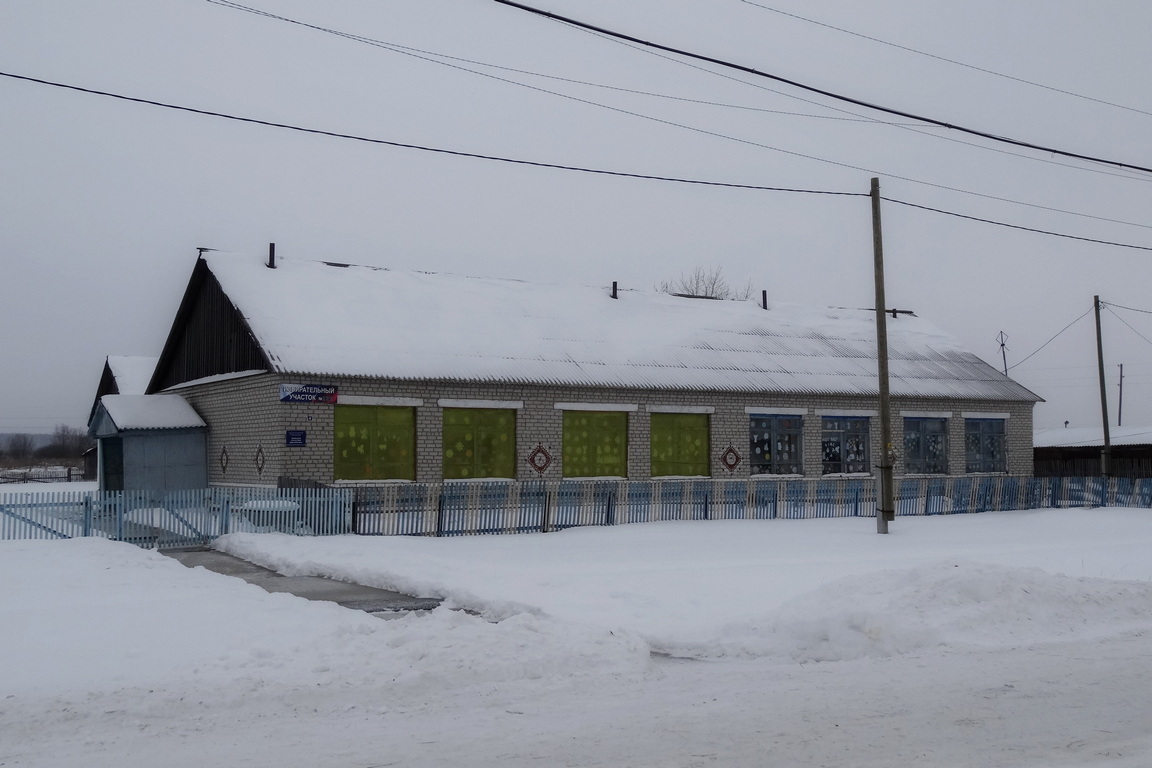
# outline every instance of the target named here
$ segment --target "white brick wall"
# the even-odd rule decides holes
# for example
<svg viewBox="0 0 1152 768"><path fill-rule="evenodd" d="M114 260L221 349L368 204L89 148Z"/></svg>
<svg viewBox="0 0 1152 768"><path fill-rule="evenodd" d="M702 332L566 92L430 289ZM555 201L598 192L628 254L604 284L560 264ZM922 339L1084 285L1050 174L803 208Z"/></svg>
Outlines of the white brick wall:
<svg viewBox="0 0 1152 768"><path fill-rule="evenodd" d="M523 401L517 413L517 479L560 479L563 474L561 449L563 416L555 403L596 403L637 404L639 409L628 413L629 433L628 471L631 479L646 479L650 473L648 432L650 407L711 407L711 470L714 477L748 478L748 408L805 409L803 441L806 477L818 477L821 472L820 410L877 410L875 398L848 396L814 396L646 390L621 390L448 382L408 382L342 377L309 377L267 374L189 387L181 391L209 425L209 478L212 483L274 485L280 475L326 483L333 481L333 407L326 404L279 403L279 383L335 384L343 396L408 398L423 401L416 409L417 439L416 481L431 482L441 480L442 413L437 401L443 399ZM1010 413L1006 428L1009 475L1032 474L1032 403L893 398L892 407L892 436L898 458L895 473L902 474L903 411L950 413L948 441L950 475L965 473L963 412ZM547 472L539 474L527 459L539 445L553 457ZM880 430L875 416L871 420L871 447L873 464L880 455ZM306 447L285 447L287 430L306 430ZM741 456L733 472L720 459L729 445ZM261 472L256 466L257 451L263 451L265 464ZM229 458L226 470L220 462L225 450Z"/></svg>

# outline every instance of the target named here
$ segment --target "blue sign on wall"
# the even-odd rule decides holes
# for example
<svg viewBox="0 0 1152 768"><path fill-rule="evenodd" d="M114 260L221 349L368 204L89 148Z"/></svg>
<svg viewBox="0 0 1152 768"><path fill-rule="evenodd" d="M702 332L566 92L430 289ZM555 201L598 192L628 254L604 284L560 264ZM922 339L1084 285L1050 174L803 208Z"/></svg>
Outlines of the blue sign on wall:
<svg viewBox="0 0 1152 768"><path fill-rule="evenodd" d="M285 442L286 447L301 447L306 446L306 430L287 430Z"/></svg>

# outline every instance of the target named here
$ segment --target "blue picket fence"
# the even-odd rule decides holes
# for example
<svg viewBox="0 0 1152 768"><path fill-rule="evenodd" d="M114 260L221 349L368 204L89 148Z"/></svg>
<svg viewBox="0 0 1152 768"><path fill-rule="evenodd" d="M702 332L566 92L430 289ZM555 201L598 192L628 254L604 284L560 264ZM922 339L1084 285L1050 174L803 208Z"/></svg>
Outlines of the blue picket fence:
<svg viewBox="0 0 1152 768"><path fill-rule="evenodd" d="M57 539L93 536L128 542L149 548L169 548L204 545L220 535L233 532L283 532L304 535L330 535L350 532L353 495L349 489L298 489L210 488L157 494L149 492L79 492L57 491L0 495L0 539Z"/></svg>
<svg viewBox="0 0 1152 768"><path fill-rule="evenodd" d="M474 481L457 483L403 484L357 488L352 531L365 535L416 535L443 536L554 531L577 526L610 525L673 520L754 519L799 519L845 517L876 517L876 484L873 478L827 479L679 480L578 480L555 482ZM1123 506L1152 508L1152 479L1054 478L982 476L902 478L896 488L896 515L903 516L979 513L987 511L1061 507Z"/></svg>
<svg viewBox="0 0 1152 768"><path fill-rule="evenodd" d="M339 534L448 536L556 531L577 526L612 525L674 520L791 519L876 516L876 485L873 478L831 479L673 480L576 480L556 482L481 481L436 483L401 483L350 488L283 489L218 487L157 495L144 492L67 492L0 494L0 539L103 537L151 548L198 546L231 532L279 532L300 535L335 535ZM897 516L942 515L1039 508L1113 506L1152 508L1152 479L985 477L924 477L899 479L896 490Z"/></svg>

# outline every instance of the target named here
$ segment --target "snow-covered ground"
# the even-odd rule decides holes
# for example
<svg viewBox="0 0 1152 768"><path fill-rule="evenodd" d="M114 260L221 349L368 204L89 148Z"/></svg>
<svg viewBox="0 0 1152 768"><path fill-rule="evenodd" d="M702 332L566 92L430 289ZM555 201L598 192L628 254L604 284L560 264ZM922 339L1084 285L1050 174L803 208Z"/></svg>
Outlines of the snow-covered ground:
<svg viewBox="0 0 1152 768"><path fill-rule="evenodd" d="M1152 760L1152 510L1074 509L896 520L889 536L877 536L870 519L655 523L518 536L429 539L233 534L218 546L291 574L321 574L445 599L450 608L389 620L263 590L126 545L97 539L0 543L0 766L507 766L1148 766Z"/></svg>

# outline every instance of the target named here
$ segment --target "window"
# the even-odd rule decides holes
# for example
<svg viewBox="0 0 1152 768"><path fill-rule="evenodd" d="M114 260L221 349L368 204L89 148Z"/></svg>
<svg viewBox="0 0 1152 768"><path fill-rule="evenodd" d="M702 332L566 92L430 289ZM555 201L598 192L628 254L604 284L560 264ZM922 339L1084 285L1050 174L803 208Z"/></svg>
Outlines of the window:
<svg viewBox="0 0 1152 768"><path fill-rule="evenodd" d="M502 478L514 478L516 467L516 412L510 409L462 408L443 408L443 472L445 479Z"/></svg>
<svg viewBox="0 0 1152 768"><path fill-rule="evenodd" d="M966 473L997 473L1006 472L1005 432L1005 420L996 418L971 418L965 420Z"/></svg>
<svg viewBox="0 0 1152 768"><path fill-rule="evenodd" d="M656 477L663 476L706 476L710 475L709 454L709 414L656 412L651 414L651 474Z"/></svg>
<svg viewBox="0 0 1152 768"><path fill-rule="evenodd" d="M914 418L904 418L904 456L905 474L947 474L946 418Z"/></svg>
<svg viewBox="0 0 1152 768"><path fill-rule="evenodd" d="M415 408L399 407L348 405L336 405L335 409L334 466L335 480L401 479L415 480Z"/></svg>
<svg viewBox="0 0 1152 768"><path fill-rule="evenodd" d="M822 470L824 474L870 473L868 454L869 436L869 419L865 417L831 417L825 416L822 420Z"/></svg>
<svg viewBox="0 0 1152 768"><path fill-rule="evenodd" d="M803 421L800 415L777 415L751 414L750 419L750 470L752 474L803 474L802 433Z"/></svg>
<svg viewBox="0 0 1152 768"><path fill-rule="evenodd" d="M124 491L124 476L123 439L119 437L106 437L100 439L100 460L102 465L103 479L102 491Z"/></svg>
<svg viewBox="0 0 1152 768"><path fill-rule="evenodd" d="M563 476L568 477L627 477L627 412L563 411Z"/></svg>

